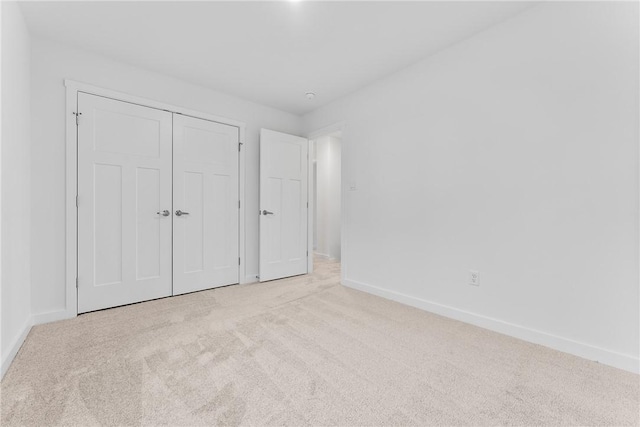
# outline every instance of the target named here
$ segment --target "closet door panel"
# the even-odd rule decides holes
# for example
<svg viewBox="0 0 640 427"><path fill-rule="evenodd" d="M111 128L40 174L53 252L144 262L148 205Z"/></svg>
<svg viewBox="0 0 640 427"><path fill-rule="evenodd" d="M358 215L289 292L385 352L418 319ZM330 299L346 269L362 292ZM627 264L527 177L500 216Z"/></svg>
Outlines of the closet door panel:
<svg viewBox="0 0 640 427"><path fill-rule="evenodd" d="M98 96L78 93L78 107L81 117L78 127L78 312L82 313L172 295L171 252L171 216L163 216L160 212L171 209L172 189L172 118L171 113Z"/></svg>
<svg viewBox="0 0 640 427"><path fill-rule="evenodd" d="M174 280L174 295L239 283L239 210L238 153L239 131L237 127L175 114L173 123L174 157L174 256L173 260Z"/></svg>

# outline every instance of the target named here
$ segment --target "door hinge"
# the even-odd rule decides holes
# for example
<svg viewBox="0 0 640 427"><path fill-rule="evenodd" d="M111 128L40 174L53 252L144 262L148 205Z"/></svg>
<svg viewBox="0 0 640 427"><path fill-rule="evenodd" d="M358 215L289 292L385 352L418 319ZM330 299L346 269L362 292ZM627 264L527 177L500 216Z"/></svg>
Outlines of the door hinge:
<svg viewBox="0 0 640 427"><path fill-rule="evenodd" d="M238 204L238 205L239 210L241 206L241 202L239 199Z"/></svg>
<svg viewBox="0 0 640 427"><path fill-rule="evenodd" d="M241 148L243 144L244 143L240 142L238 144L238 150L240 153L241 149Z"/></svg>
<svg viewBox="0 0 640 427"><path fill-rule="evenodd" d="M241 259L239 256L238 261L238 265L241 265Z"/></svg>
<svg viewBox="0 0 640 427"><path fill-rule="evenodd" d="M76 207L78 207L78 195L76 195L75 200Z"/></svg>
<svg viewBox="0 0 640 427"><path fill-rule="evenodd" d="M75 114L76 126L80 125L79 124L79 116L83 114L80 112L73 112L74 116Z"/></svg>
<svg viewBox="0 0 640 427"><path fill-rule="evenodd" d="M78 284L79 280L77 276L76 278L76 288L78 288Z"/></svg>
<svg viewBox="0 0 640 427"><path fill-rule="evenodd" d="M309 203L307 200L306 206L307 204L307 208L309 208Z"/></svg>

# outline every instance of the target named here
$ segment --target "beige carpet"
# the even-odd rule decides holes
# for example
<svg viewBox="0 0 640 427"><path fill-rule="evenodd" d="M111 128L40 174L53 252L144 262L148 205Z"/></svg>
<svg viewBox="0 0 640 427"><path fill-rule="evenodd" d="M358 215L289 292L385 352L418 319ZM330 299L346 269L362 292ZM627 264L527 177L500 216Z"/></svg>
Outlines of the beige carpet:
<svg viewBox="0 0 640 427"><path fill-rule="evenodd" d="M338 263L320 262L314 275L266 283L228 287L88 314L75 319L34 327L1 385L1 426L18 425L252 425L542 425L637 425L639 421L639 376L431 314L340 286Z"/></svg>

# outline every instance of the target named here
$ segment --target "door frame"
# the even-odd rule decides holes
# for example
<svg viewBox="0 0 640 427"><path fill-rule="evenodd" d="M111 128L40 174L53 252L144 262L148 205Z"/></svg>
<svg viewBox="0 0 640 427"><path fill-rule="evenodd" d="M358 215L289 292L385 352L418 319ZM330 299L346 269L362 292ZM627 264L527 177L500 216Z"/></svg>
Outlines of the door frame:
<svg viewBox="0 0 640 427"><path fill-rule="evenodd" d="M316 140L322 137L339 131L342 132L341 147L341 156L344 160L345 149L344 148L344 132L347 126L345 121L341 121L330 125L326 126L307 134L307 138L309 142L308 171L308 200L309 204L308 215L308 265L307 269L309 274L313 272L313 264L314 260L313 251L313 234L315 225L313 212L315 212L315 178L313 174L313 160L312 151L315 147ZM340 239L341 247L341 282L343 282L346 276L346 253L345 249L347 244L346 235L347 225L345 220L347 209L346 209L345 172L344 168L345 162L341 160L341 168L340 172L341 178L341 210L340 215L341 235Z"/></svg>
<svg viewBox="0 0 640 427"><path fill-rule="evenodd" d="M245 141L246 123L153 100L76 81L65 79L64 84L66 88L66 213L66 247L65 286L66 294L64 316L48 319L53 320L76 317L78 313L78 290L77 286L78 264L78 219L76 202L77 198L77 178L78 162L76 113L77 109L77 98L79 92L110 98L114 100L131 103L146 107L153 108L237 127L239 131L239 163L238 174L240 207L239 212L239 254L240 258L239 273L239 284L246 283L245 222L245 149L241 149Z"/></svg>

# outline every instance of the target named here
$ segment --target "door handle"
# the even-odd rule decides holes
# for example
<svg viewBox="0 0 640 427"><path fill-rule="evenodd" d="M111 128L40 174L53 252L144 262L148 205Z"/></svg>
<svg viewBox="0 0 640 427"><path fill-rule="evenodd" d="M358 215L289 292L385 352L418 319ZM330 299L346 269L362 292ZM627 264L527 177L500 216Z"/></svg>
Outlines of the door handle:
<svg viewBox="0 0 640 427"><path fill-rule="evenodd" d="M160 212L157 212L158 215L161 215L166 217L170 215L170 211L168 210L164 210Z"/></svg>
<svg viewBox="0 0 640 427"><path fill-rule="evenodd" d="M263 210L262 213L264 215L272 215L275 213L265 210Z"/></svg>
<svg viewBox="0 0 640 427"><path fill-rule="evenodd" d="M190 215L188 214L190 213L186 212L180 210L176 210L175 214L177 215L175 216Z"/></svg>

